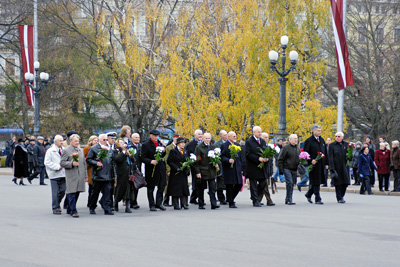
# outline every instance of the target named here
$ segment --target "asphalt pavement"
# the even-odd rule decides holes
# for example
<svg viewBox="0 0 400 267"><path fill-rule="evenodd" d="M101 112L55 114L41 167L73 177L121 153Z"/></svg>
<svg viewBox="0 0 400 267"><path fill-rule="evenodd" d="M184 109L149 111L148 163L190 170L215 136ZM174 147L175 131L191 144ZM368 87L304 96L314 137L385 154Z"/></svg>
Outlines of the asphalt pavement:
<svg viewBox="0 0 400 267"><path fill-rule="evenodd" d="M10 175L0 175L0 225L0 266L400 266L400 256L398 252L400 245L399 216L400 197L387 195L361 195L353 193L346 194L346 204L337 204L334 192L320 192L325 205L308 204L303 192L294 191L294 201L298 205L290 206L284 204L285 192L282 188L272 198L276 205L272 207L263 206L258 208L252 206L249 189L245 189L236 197L237 209L231 209L226 206L211 211L208 195L204 194L207 201L206 210L199 210L196 205L191 205L189 210L174 210L170 207L165 211L149 212L145 188L139 191L139 204L141 208L129 214L123 212L123 207L113 216L105 216L98 207L96 215L91 215L86 207L87 193L82 193L76 206L81 217L77 219L65 214L53 216L51 208L51 186L39 186L36 178L32 185L18 186L12 183Z"/></svg>

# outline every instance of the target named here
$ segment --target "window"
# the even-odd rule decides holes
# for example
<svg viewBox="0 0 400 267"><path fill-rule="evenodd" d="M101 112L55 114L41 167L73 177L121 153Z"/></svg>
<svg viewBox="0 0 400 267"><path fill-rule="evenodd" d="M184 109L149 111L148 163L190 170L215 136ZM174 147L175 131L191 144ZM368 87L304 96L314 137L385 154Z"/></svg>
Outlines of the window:
<svg viewBox="0 0 400 267"><path fill-rule="evenodd" d="M379 13L379 8L381 8L377 5L375 9L375 12L378 13Z"/></svg>
<svg viewBox="0 0 400 267"><path fill-rule="evenodd" d="M393 14L397 14L398 10L396 5L394 8L393 6Z"/></svg>
<svg viewBox="0 0 400 267"><path fill-rule="evenodd" d="M396 28L398 29L395 29L394 34L394 41L396 42L400 42L400 28Z"/></svg>
<svg viewBox="0 0 400 267"><path fill-rule="evenodd" d="M378 28L376 31L376 41L379 42L383 42L384 40L384 29L382 28Z"/></svg>
<svg viewBox="0 0 400 267"><path fill-rule="evenodd" d="M367 32L365 27L362 26L358 28L358 41L361 43L365 43L366 41L366 34Z"/></svg>
<svg viewBox="0 0 400 267"><path fill-rule="evenodd" d="M6 65L5 70L7 75L10 76L14 76L16 75L15 68L15 59L13 58L9 58L7 59L6 60Z"/></svg>

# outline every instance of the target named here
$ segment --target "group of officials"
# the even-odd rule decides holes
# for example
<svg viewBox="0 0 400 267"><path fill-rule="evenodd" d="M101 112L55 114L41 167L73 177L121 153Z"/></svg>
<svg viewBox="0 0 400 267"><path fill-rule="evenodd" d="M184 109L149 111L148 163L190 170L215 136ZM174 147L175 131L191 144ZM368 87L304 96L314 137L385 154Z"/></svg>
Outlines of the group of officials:
<svg viewBox="0 0 400 267"><path fill-rule="evenodd" d="M236 135L234 131L227 132L222 130L220 134L221 140L213 144L211 134L196 130L192 141L188 143L183 137L175 136L172 142L166 146L159 139L160 132L154 129L150 133L150 138L142 144L138 133L131 134L130 126L122 126L120 138L116 140L116 132L90 137L88 145L85 149L81 149L79 135L73 131L69 132L67 145L61 135L55 136L53 146L45 152L44 166L51 181L52 193L52 206L54 214L62 214L60 204L65 193L67 197L64 205L71 217L79 218L76 205L80 192L85 192L85 182L89 182L89 197L87 205L91 214L95 214L98 202L106 215L113 215L118 209L118 202L125 201L125 212L131 213L131 208L138 209L137 198L138 190L133 183L134 175L140 175L143 163L145 180L147 184L147 196L150 211L165 210L171 196L173 209L189 209L189 204L197 204L199 209L205 209L204 190L208 188L211 209L218 209L220 204L228 204L230 208L237 208L235 198L241 190L246 178L250 182L250 197L254 207L261 207L263 195L267 198L266 206L275 206L270 196L268 184L273 174L273 158L262 158L260 152L268 147L268 135L258 126L253 127L252 136L247 140L235 159L231 157L230 145L240 146L236 141ZM325 169L330 169L334 182L338 203L345 203L344 196L350 181L346 164L347 143L343 141L343 132L336 133L335 142L330 145L329 152L324 140L321 136L321 126L315 125L312 129L312 135L304 142L304 150L311 156L308 164L315 166L309 174L310 186L305 196L308 202L313 203L311 196L315 195L315 204L323 204L320 194L320 185L325 182ZM293 188L296 183L300 152L297 134L291 134L287 144L282 148L277 159L279 174L285 176L286 192L285 205L295 205L292 198ZM221 151L219 164L212 164L209 152L218 147ZM197 157L191 168L183 169L182 165L192 153ZM189 192L188 177L192 173L192 193ZM222 191L226 189L226 199ZM315 160L322 155L321 160ZM264 163L261 168L259 163ZM99 201L100 192L102 196Z"/></svg>

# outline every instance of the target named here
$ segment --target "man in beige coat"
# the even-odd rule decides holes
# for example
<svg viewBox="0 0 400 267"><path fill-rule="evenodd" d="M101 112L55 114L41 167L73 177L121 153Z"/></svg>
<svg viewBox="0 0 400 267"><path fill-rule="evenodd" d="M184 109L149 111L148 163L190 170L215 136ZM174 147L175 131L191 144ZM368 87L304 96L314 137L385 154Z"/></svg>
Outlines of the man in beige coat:
<svg viewBox="0 0 400 267"><path fill-rule="evenodd" d="M80 143L79 142L80 138L78 134L74 134L69 137L70 145L64 149L61 160L61 166L65 168L66 188L66 194L68 201L68 207L67 211L72 217L76 218L80 217L79 216L76 209L76 203L78 199L80 192L85 192L85 182L88 178L87 173L86 163L83 151L80 147ZM74 158L75 152L78 157L76 161Z"/></svg>

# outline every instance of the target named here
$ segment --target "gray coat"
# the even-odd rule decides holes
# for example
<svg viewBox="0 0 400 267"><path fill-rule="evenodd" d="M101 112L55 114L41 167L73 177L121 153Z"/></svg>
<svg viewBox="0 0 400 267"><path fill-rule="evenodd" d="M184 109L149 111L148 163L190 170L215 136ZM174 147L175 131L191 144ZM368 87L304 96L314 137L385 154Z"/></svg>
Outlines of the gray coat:
<svg viewBox="0 0 400 267"><path fill-rule="evenodd" d="M66 188L66 194L70 193L81 192L85 192L85 181L88 177L85 159L83 151L81 148L76 148L70 145L64 149L61 160L60 165L65 168ZM73 167L73 160L72 153L79 153L79 167Z"/></svg>

